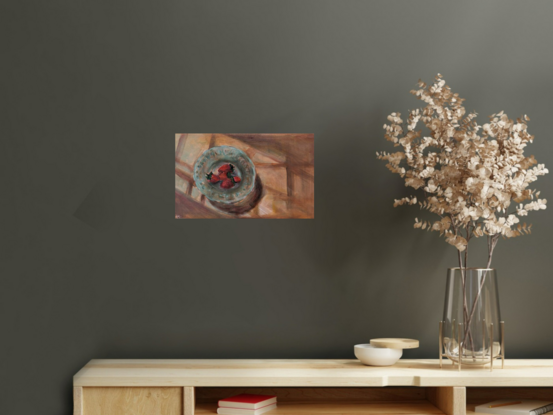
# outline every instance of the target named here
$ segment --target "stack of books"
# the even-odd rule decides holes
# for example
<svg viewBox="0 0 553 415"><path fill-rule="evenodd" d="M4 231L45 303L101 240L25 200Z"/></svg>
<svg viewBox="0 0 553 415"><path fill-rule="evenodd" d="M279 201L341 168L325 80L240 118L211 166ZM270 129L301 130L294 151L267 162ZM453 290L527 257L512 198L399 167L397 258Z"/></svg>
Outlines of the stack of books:
<svg viewBox="0 0 553 415"><path fill-rule="evenodd" d="M499 400L482 405L476 406L475 411L477 413L482 413L498 415L542 415L547 413L553 411L553 401L529 400L523 399L519 400L511 399L509 400Z"/></svg>
<svg viewBox="0 0 553 415"><path fill-rule="evenodd" d="M218 408L217 413L221 415L259 415L272 410L276 408L276 396L270 395L239 394L239 395L224 399L218 401Z"/></svg>

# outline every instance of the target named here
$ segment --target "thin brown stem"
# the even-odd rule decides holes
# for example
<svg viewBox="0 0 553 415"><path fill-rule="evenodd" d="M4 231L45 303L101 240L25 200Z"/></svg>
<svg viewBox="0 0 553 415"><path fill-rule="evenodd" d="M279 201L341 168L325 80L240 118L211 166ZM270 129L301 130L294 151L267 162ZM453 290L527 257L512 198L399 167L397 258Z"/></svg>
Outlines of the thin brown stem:
<svg viewBox="0 0 553 415"><path fill-rule="evenodd" d="M470 224L468 224L465 229L466 229L466 237L467 243L464 255L465 269L463 281L463 299L464 323L468 325L468 305L466 299L466 270L468 267L468 254L469 242L471 238L472 234L470 227ZM468 334L470 343L470 345L473 357L475 352L474 347L474 342L473 338L472 333L469 326Z"/></svg>
<svg viewBox="0 0 553 415"><path fill-rule="evenodd" d="M468 251L469 247L470 235L469 225L466 229L466 236L467 244L465 249L464 256L465 267L468 268Z"/></svg>
<svg viewBox="0 0 553 415"><path fill-rule="evenodd" d="M466 337L468 330L476 309L476 306L481 295L481 292L488 272L489 272L495 247L496 246L500 236L500 234L497 234L489 237L488 252L488 260L486 270L484 274L480 283L477 295L474 300L471 310L471 312L468 318L467 326L465 328L465 332L464 336Z"/></svg>

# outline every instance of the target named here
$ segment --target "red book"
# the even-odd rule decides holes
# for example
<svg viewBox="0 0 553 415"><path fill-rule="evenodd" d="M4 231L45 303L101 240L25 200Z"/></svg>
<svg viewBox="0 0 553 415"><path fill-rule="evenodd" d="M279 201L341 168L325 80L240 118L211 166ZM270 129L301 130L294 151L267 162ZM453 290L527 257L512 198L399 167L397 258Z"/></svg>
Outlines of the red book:
<svg viewBox="0 0 553 415"><path fill-rule="evenodd" d="M219 407L226 408L233 408L254 410L276 403L276 396L272 395L263 395L245 394L241 394L232 397L220 400L218 402Z"/></svg>

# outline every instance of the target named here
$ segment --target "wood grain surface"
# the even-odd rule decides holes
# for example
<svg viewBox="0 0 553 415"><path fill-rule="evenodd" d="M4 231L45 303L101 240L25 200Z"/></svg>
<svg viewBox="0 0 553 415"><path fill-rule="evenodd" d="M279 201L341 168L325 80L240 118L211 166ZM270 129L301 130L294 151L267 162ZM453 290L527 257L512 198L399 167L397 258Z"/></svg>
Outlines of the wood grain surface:
<svg viewBox="0 0 553 415"><path fill-rule="evenodd" d="M429 401L442 411L445 415L465 415L466 411L466 388L462 387L430 387L425 389Z"/></svg>
<svg viewBox="0 0 553 415"><path fill-rule="evenodd" d="M218 400L244 393L256 394L273 395L277 396L277 403L291 402L301 403L320 402L372 402L379 401L383 402L390 401L405 401L410 402L415 401L426 400L425 388L392 387L384 388L330 388L326 387L314 388L237 388L235 387L223 388L200 387L196 389L196 399L197 403L217 403Z"/></svg>
<svg viewBox="0 0 553 415"><path fill-rule="evenodd" d="M164 387L132 388L122 387L93 387L89 388L83 388L83 415L183 415L183 389L179 387L168 388Z"/></svg>
<svg viewBox="0 0 553 415"><path fill-rule="evenodd" d="M392 367L375 367L365 366L356 360L93 360L74 376L74 386L158 386L265 387L326 387L439 386L496 386L531 386L536 387L553 386L553 360L506 360L504 369L497 368L492 372L479 368L465 367L459 372L454 366L447 363L440 370L438 360L401 360Z"/></svg>
<svg viewBox="0 0 553 415"><path fill-rule="evenodd" d="M412 414L421 415L428 414L437 415L442 413L437 407L426 401L411 403L394 402L380 403L335 403L331 402L323 403L277 403L277 408L267 413L272 415L317 414ZM196 408L196 414L200 415L216 414L217 404L198 404Z"/></svg>
<svg viewBox="0 0 553 415"><path fill-rule="evenodd" d="M183 415L194 415L195 411L196 399L196 392L194 387L183 387Z"/></svg>
<svg viewBox="0 0 553 415"><path fill-rule="evenodd" d="M467 388L467 394L466 401L469 403L480 404L501 399L513 399L515 400L520 399L553 400L553 388L534 387L528 388L515 387L509 388L500 387L498 388L479 388Z"/></svg>

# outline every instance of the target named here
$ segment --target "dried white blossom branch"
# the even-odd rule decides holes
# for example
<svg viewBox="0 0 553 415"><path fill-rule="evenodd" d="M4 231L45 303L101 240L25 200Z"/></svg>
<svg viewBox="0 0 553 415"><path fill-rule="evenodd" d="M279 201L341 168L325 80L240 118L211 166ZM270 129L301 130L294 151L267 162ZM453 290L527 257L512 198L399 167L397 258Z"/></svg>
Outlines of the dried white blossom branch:
<svg viewBox="0 0 553 415"><path fill-rule="evenodd" d="M404 178L406 186L422 190L423 198L407 197L394 201L394 206L418 204L421 208L438 215L440 219L433 223L415 218L414 228L437 232L459 251L459 264L462 269L467 266L469 241L473 238L487 236L488 240L488 269L491 264L492 256L499 237L510 238L531 233L531 225L521 224L518 217L527 216L528 212L546 209L546 200L538 198L540 193L527 187L548 171L543 164L537 164L534 156L524 157L524 148L535 138L526 131L529 118L525 115L513 122L503 111L490 117L490 122L480 126L475 120L477 113L466 114L462 99L448 87L439 73L431 86L419 81L419 89L410 92L427 105L423 108L412 110L404 122L400 113L392 113L388 118L390 123L384 125L386 139L403 150L390 153L377 151L377 158L387 161L388 169ZM422 122L430 132L426 137L417 126ZM461 254L464 250L464 262Z"/></svg>

